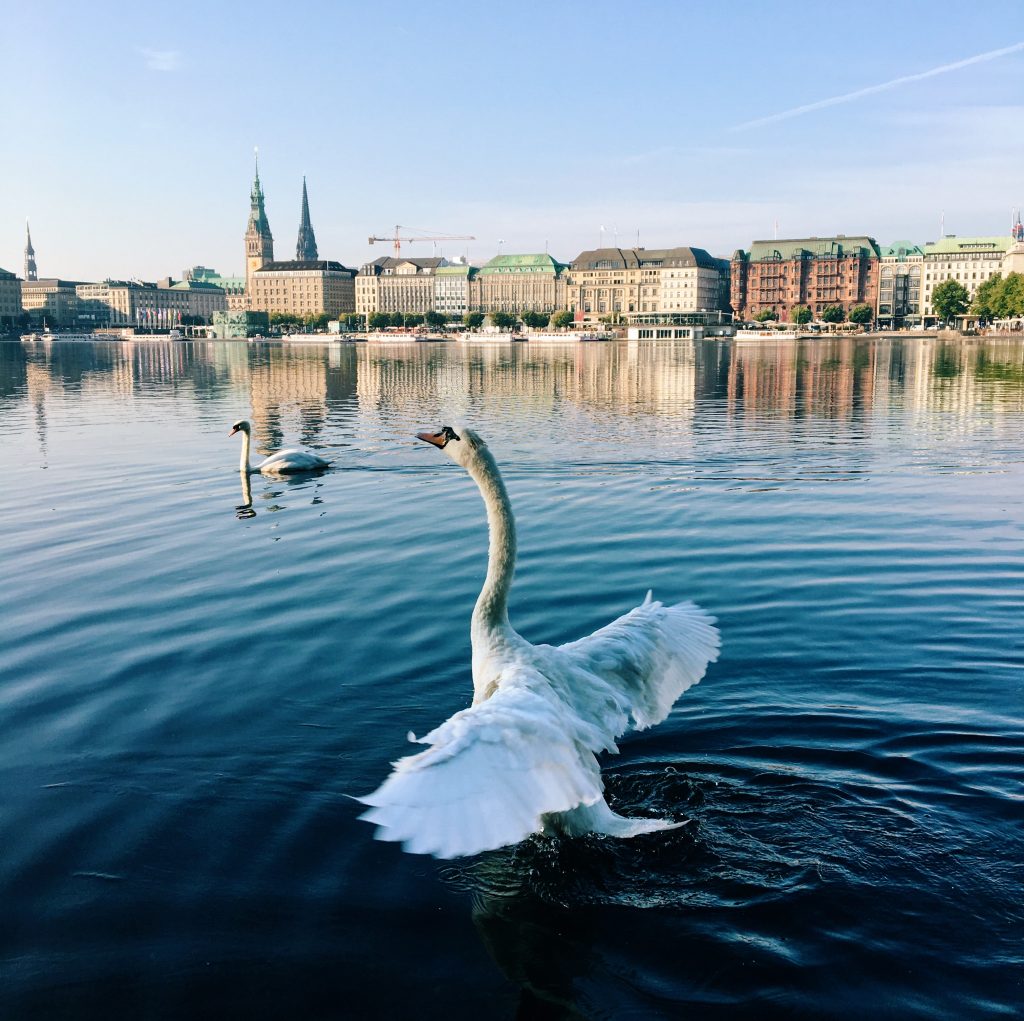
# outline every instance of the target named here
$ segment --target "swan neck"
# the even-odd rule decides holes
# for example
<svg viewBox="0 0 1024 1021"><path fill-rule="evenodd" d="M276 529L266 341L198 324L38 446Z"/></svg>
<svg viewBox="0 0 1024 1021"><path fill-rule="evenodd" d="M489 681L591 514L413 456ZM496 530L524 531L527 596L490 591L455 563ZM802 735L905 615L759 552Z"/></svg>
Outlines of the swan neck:
<svg viewBox="0 0 1024 1021"><path fill-rule="evenodd" d="M250 471L250 445L251 439L249 430L242 430L242 443L240 459L240 471L247 473Z"/></svg>
<svg viewBox="0 0 1024 1021"><path fill-rule="evenodd" d="M517 547L515 525L510 502L502 477L490 452L486 448L479 451L476 460L468 468L481 493L486 507L489 531L489 545L487 574L472 616L474 631L481 628L487 631L510 626L508 619L508 595L514 573Z"/></svg>

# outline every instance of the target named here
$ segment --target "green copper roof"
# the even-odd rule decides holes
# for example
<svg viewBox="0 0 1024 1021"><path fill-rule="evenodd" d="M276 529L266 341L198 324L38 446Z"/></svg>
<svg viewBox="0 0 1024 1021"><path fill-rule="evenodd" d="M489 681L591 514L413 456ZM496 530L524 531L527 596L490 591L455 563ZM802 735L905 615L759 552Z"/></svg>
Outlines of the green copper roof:
<svg viewBox="0 0 1024 1021"><path fill-rule="evenodd" d="M750 254L750 262L778 258L784 261L798 258L851 256L860 254L878 257L879 251L877 243L871 237L838 235L827 237L814 237L799 239L758 240L752 243Z"/></svg>
<svg viewBox="0 0 1024 1021"><path fill-rule="evenodd" d="M435 276L470 276L479 271L477 267L464 264L454 264L440 267L435 270Z"/></svg>
<svg viewBox="0 0 1024 1021"><path fill-rule="evenodd" d="M959 237L951 235L934 242L928 242L923 250L925 255L940 255L977 251L991 251L1006 252L1013 246L1014 242L1012 236L966 237Z"/></svg>
<svg viewBox="0 0 1024 1021"><path fill-rule="evenodd" d="M896 241L888 246L880 246L880 253L882 258L895 258L900 259L923 255L923 251L920 246L908 241Z"/></svg>
<svg viewBox="0 0 1024 1021"><path fill-rule="evenodd" d="M567 267L560 263L547 254L515 254L498 256L492 259L481 268L481 274L488 274L518 272L540 272L557 274Z"/></svg>

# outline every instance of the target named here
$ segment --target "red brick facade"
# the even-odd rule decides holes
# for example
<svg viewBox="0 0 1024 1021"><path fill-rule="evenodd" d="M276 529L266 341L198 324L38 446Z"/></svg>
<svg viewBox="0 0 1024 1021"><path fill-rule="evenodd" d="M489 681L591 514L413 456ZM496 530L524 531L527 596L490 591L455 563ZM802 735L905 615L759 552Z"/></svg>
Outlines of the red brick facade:
<svg viewBox="0 0 1024 1021"><path fill-rule="evenodd" d="M839 305L847 315L853 306L864 303L876 308L879 282L879 249L872 238L814 238L799 240L755 241L750 252L736 251L731 262L731 303L737 320L749 320L765 310L773 310L781 321L787 321L794 306L807 305L816 320L827 305Z"/></svg>

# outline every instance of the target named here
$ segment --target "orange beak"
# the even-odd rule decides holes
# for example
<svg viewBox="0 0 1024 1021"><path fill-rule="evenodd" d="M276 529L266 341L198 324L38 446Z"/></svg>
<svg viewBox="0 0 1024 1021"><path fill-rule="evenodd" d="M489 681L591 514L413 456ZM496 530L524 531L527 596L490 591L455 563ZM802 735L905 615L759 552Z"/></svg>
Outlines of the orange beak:
<svg viewBox="0 0 1024 1021"><path fill-rule="evenodd" d="M232 428L229 433L230 437L240 430L236 427L232 427Z"/></svg>
<svg viewBox="0 0 1024 1021"><path fill-rule="evenodd" d="M416 434L417 438L433 445L440 449L444 448L448 440L443 432L430 432L424 431Z"/></svg>

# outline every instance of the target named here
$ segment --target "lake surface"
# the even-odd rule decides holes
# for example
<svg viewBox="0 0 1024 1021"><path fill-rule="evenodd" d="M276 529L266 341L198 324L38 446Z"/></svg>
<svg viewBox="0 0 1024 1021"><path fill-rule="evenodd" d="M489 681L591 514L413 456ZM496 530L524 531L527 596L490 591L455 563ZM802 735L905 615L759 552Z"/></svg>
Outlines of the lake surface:
<svg viewBox="0 0 1024 1021"><path fill-rule="evenodd" d="M0 1017L60 1018L1018 1018L1024 998L1024 354L1019 342L823 341L483 347L449 345L281 347L234 344L0 344L4 583L0 588ZM537 839L471 859L440 863L376 841L351 797L372 791L418 735L470 702L468 617L485 570L484 510L470 478L413 433L457 421L475 426L502 465L519 524L520 556L511 620L530 641L558 643L586 635L644 598L694 599L719 617L723 655L659 728L627 737L604 765L609 799L622 814L690 817L688 828L626 841ZM250 417L257 450L299 445L335 459L327 475L281 481L255 476L245 494L231 422Z"/></svg>

